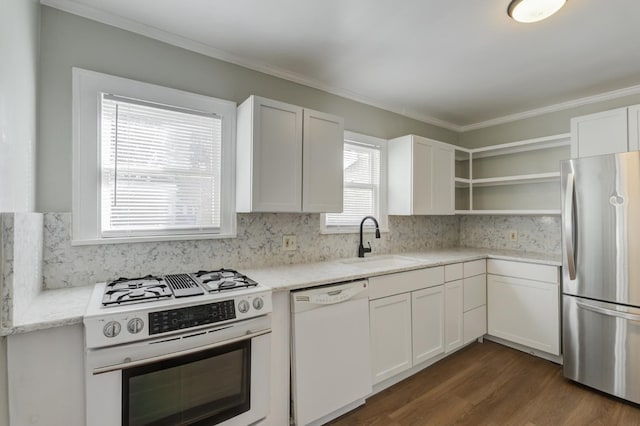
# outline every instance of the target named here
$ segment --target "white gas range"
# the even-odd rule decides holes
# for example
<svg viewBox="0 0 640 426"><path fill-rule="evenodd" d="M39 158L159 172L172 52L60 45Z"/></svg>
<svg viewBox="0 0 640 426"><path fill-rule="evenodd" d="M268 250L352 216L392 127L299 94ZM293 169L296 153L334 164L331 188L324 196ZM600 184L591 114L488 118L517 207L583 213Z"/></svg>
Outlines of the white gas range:
<svg viewBox="0 0 640 426"><path fill-rule="evenodd" d="M232 270L222 270L129 279L123 278L95 286L85 315L87 426L117 425L247 425L262 421L268 412L271 315L271 290Z"/></svg>

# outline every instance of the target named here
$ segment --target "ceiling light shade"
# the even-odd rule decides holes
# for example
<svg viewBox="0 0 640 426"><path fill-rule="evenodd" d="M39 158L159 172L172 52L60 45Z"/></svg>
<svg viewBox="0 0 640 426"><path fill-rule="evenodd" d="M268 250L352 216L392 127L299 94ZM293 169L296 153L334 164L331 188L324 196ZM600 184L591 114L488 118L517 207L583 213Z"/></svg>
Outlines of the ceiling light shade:
<svg viewBox="0 0 640 426"><path fill-rule="evenodd" d="M530 23L540 21L547 18L555 13L564 6L567 0L512 0L508 8L508 15L516 21L524 23Z"/></svg>

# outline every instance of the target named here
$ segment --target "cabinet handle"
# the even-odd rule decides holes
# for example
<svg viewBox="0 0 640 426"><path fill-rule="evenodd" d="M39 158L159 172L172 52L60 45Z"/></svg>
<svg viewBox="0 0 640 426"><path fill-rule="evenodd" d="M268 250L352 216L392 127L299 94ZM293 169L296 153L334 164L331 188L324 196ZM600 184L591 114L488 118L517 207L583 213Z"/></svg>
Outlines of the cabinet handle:
<svg viewBox="0 0 640 426"><path fill-rule="evenodd" d="M572 172L567 175L566 191L564 201L563 222L563 233L567 264L570 279L573 280L576 278L576 266L574 246L575 237L574 210L574 173Z"/></svg>

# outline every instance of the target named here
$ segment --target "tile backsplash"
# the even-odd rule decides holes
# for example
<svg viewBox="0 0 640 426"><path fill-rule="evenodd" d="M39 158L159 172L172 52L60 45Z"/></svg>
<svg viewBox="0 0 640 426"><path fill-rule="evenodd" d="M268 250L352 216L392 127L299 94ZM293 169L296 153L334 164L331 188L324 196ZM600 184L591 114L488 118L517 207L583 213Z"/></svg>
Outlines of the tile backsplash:
<svg viewBox="0 0 640 426"><path fill-rule="evenodd" d="M26 264L18 268L38 273L43 278L31 277L31 272L24 275L41 282L23 291L38 291L43 287L48 289L89 285L119 277L194 271L199 269L227 267L239 269L324 261L357 256L358 234L320 234L320 216L316 214L238 214L237 238L77 246L71 246L71 213L16 213L3 215L2 245L4 262L2 268L5 282L12 280L18 289L22 287L13 275L15 265L11 257L16 249ZM456 247L503 249L560 255L560 216L464 216L389 216L389 230L378 240L368 233L364 241L371 241L374 254L392 253ZM297 251L283 251L282 246L282 235L297 235ZM5 284L2 311L9 310L11 297ZM509 234L511 230L519 232L517 241L510 241Z"/></svg>
<svg viewBox="0 0 640 426"><path fill-rule="evenodd" d="M240 269L278 265L314 262L357 256L358 234L320 234L320 214L238 214L237 238L201 240L71 246L71 213L44 213L44 248L43 271L45 289L86 285L119 277L195 271L201 269L227 267ZM373 254L431 249L459 246L459 219L454 216L390 216L389 221L389 230L378 241L369 233L364 240L372 242ZM282 235L297 235L297 251L283 251L282 246Z"/></svg>
<svg viewBox="0 0 640 426"><path fill-rule="evenodd" d="M553 254L561 255L561 231L560 216L500 216L469 215L460 217L460 247L516 250L530 252ZM517 241L510 241L510 231L517 231Z"/></svg>

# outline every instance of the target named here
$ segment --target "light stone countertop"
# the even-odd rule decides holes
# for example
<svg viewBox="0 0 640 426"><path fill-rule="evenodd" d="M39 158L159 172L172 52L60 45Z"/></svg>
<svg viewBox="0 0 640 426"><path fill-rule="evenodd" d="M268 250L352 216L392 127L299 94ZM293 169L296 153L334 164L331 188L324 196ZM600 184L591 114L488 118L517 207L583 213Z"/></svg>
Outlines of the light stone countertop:
<svg viewBox="0 0 640 426"><path fill-rule="evenodd" d="M381 254L380 257L401 256L407 258L405 264L396 266L357 266L361 262L356 258L304 264L285 265L265 268L244 269L240 271L260 283L270 287L275 291L286 291L398 272L486 258L500 259L557 266L561 266L560 256L516 251L454 248L420 252L413 252L390 254ZM37 295L24 312L14 312L13 324L0 328L0 336L33 331L75 324L82 321L93 286L84 286L50 290L46 290Z"/></svg>
<svg viewBox="0 0 640 426"><path fill-rule="evenodd" d="M46 290L39 293L33 300L27 309L21 312L14 312L13 323L10 327L6 327L0 328L0 336L27 332L81 323L91 294L93 290L93 286L83 286L81 287L76 287Z"/></svg>
<svg viewBox="0 0 640 426"><path fill-rule="evenodd" d="M357 266L359 262L357 258L343 259L324 262L239 270L245 274L261 284L271 287L275 291L287 291L370 277L380 275L481 259L490 258L558 266L562 264L559 256L525 252L500 250L456 248L418 252L412 252L389 254L382 254L378 257L399 256L412 259L415 261L399 266Z"/></svg>

